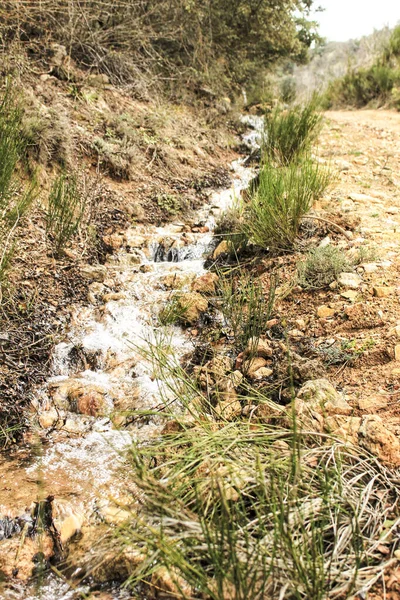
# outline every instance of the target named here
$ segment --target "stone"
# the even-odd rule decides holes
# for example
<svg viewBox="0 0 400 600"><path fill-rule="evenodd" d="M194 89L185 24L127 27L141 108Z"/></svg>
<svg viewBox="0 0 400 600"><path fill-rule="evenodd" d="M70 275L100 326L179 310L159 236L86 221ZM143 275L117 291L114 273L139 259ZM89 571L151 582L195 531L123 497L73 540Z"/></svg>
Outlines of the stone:
<svg viewBox="0 0 400 600"><path fill-rule="evenodd" d="M61 542L64 545L72 539L76 534L80 532L85 520L83 509L73 507L73 505L68 502L56 499L52 502L54 524L60 535Z"/></svg>
<svg viewBox="0 0 400 600"><path fill-rule="evenodd" d="M387 297L393 294L394 290L394 288L393 287L385 286L378 286L373 288L373 295L376 297L382 298Z"/></svg>
<svg viewBox="0 0 400 600"><path fill-rule="evenodd" d="M394 353L395 359L396 361L400 361L400 344L397 344L394 349Z"/></svg>
<svg viewBox="0 0 400 600"><path fill-rule="evenodd" d="M213 259L216 259L223 254L225 254L229 253L230 249L229 245L227 240L222 240L215 249L213 253Z"/></svg>
<svg viewBox="0 0 400 600"><path fill-rule="evenodd" d="M361 417L350 417L337 415L328 417L325 420L325 429L333 435L333 436L338 437L352 444L356 445L358 442L358 433L361 423Z"/></svg>
<svg viewBox="0 0 400 600"><path fill-rule="evenodd" d="M396 337L400 339L400 325L398 325L389 331L389 335L395 336Z"/></svg>
<svg viewBox="0 0 400 600"><path fill-rule="evenodd" d="M240 416L242 412L242 407L240 402L236 399L237 400L227 400L219 401L215 407L215 411L218 416L227 420L230 421Z"/></svg>
<svg viewBox="0 0 400 600"><path fill-rule="evenodd" d="M378 267L379 266L375 263L364 263L359 266L362 267L364 269L365 273L371 273L377 271Z"/></svg>
<svg viewBox="0 0 400 600"><path fill-rule="evenodd" d="M219 279L218 275L214 273L209 272L200 276L192 282L191 287L192 291L207 294L215 294L216 290L216 285Z"/></svg>
<svg viewBox="0 0 400 600"><path fill-rule="evenodd" d="M117 293L115 292L113 293L108 293L103 296L102 300L106 303L106 302L115 301L119 301L123 299L125 299L125 294L121 292Z"/></svg>
<svg viewBox="0 0 400 600"><path fill-rule="evenodd" d="M266 367L261 367L254 373L252 378L255 380L259 380L270 377L273 373L273 369Z"/></svg>
<svg viewBox="0 0 400 600"><path fill-rule="evenodd" d="M335 312L335 310L325 305L323 305L317 308L317 316L320 318L329 318L334 316Z"/></svg>
<svg viewBox="0 0 400 600"><path fill-rule="evenodd" d="M340 210L343 212L350 212L354 210L355 208L355 204L352 200L348 199L346 199L342 201L340 205Z"/></svg>
<svg viewBox="0 0 400 600"><path fill-rule="evenodd" d="M296 339L302 338L305 336L304 332L299 330L300 329L293 329L289 331L289 336L292 338L298 338Z"/></svg>
<svg viewBox="0 0 400 600"><path fill-rule="evenodd" d="M354 273L344 272L340 274L339 275L337 281L340 286L355 289L359 288L360 285L362 281L360 277L356 274Z"/></svg>
<svg viewBox="0 0 400 600"><path fill-rule="evenodd" d="M178 305L182 309L183 313L181 319L184 323L189 325L193 325L197 322L200 317L208 308L208 301L202 296L197 292L189 292L181 295L177 298Z"/></svg>
<svg viewBox="0 0 400 600"><path fill-rule="evenodd" d="M279 323L279 319L275 318L276 319L271 319L266 322L266 326L269 330L270 329L277 326Z"/></svg>
<svg viewBox="0 0 400 600"><path fill-rule="evenodd" d="M341 171L347 171L351 169L352 165L348 161L340 159L336 159L338 160L335 160L335 164L340 170Z"/></svg>
<svg viewBox="0 0 400 600"><path fill-rule="evenodd" d="M324 248L330 245L331 243L331 238L328 236L326 236L326 237L322 239L319 245L319 248Z"/></svg>
<svg viewBox="0 0 400 600"><path fill-rule="evenodd" d="M386 212L389 214L393 214L392 215L400 213L399 212L399 208L396 206L390 206L386 208Z"/></svg>
<svg viewBox="0 0 400 600"><path fill-rule="evenodd" d="M191 587L182 577L178 572L174 572L173 567L169 569L165 567L159 566L154 571L151 578L150 587L156 591L158 597L161 592L161 597L187 598L192 597L194 592Z"/></svg>
<svg viewBox="0 0 400 600"><path fill-rule="evenodd" d="M358 403L360 409L364 411L372 411L381 409L387 407L388 401L387 397L375 395L371 397L361 398Z"/></svg>
<svg viewBox="0 0 400 600"><path fill-rule="evenodd" d="M86 279L91 281L102 282L104 281L107 275L107 268L103 265L83 265L80 270L82 277Z"/></svg>
<svg viewBox="0 0 400 600"><path fill-rule="evenodd" d="M337 415L349 416L353 412L352 408L347 402L341 394L337 392L330 382L326 379L321 379L311 380L305 383L298 393L295 400L294 407L300 424L305 428L322 432L326 426L325 421L325 417Z"/></svg>
<svg viewBox="0 0 400 600"><path fill-rule="evenodd" d="M291 362L291 371L296 382L303 382L310 380L319 379L325 375L325 369L323 365L319 359L312 359L301 356L295 353L292 353ZM290 375L290 372L284 375Z"/></svg>
<svg viewBox="0 0 400 600"><path fill-rule="evenodd" d="M39 417L39 423L42 428L47 429L48 429L54 426L57 422L59 418L59 414L57 410L55 408L51 408L51 409L42 413Z"/></svg>
<svg viewBox="0 0 400 600"><path fill-rule="evenodd" d="M115 234L107 235L103 236L103 241L106 245L114 250L118 250L123 246L124 242L124 237L122 234L114 233Z"/></svg>
<svg viewBox="0 0 400 600"><path fill-rule="evenodd" d="M353 302L357 299L358 293L357 291L353 290L346 290L346 291L341 293L340 295L346 299L347 299Z"/></svg>
<svg viewBox="0 0 400 600"><path fill-rule="evenodd" d="M135 248L135 249L143 247L146 243L146 239L145 237L140 235L135 228L131 229L126 230L124 236L127 247L131 248Z"/></svg>
<svg viewBox="0 0 400 600"><path fill-rule="evenodd" d="M273 354L272 348L269 342L263 339L251 338L248 342L246 348L244 352L245 357L251 356L255 356L265 358L272 358Z"/></svg>
<svg viewBox="0 0 400 600"><path fill-rule="evenodd" d="M351 200L353 200L357 202L364 202L366 203L370 202L374 203L376 199L372 196L360 193L351 193L349 196Z"/></svg>
<svg viewBox="0 0 400 600"><path fill-rule="evenodd" d="M168 289L180 289L186 284L188 279L187 275L179 273L171 273L161 277L160 281L163 286Z"/></svg>
<svg viewBox="0 0 400 600"><path fill-rule="evenodd" d="M396 436L383 423L382 418L377 415L368 415L363 418L359 431L358 436L360 446L365 448L384 462L396 466L400 466L400 443Z"/></svg>
<svg viewBox="0 0 400 600"><path fill-rule="evenodd" d="M248 377L252 379L254 379L256 373L259 369L267 366L267 362L264 358L260 357L255 357L245 362L243 366L243 370Z"/></svg>

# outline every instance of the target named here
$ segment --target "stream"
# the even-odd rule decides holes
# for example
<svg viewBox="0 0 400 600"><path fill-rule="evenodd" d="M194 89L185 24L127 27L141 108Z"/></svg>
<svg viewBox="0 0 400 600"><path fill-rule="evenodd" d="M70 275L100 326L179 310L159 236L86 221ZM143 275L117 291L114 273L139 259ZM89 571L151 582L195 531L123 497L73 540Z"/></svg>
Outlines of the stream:
<svg viewBox="0 0 400 600"><path fill-rule="evenodd" d="M229 189L213 192L208 203L197 212L192 229L184 223L176 222L160 227L138 225L125 232L123 247L114 253L103 267L94 270L89 296L92 302L86 306L71 307L72 316L70 328L55 349L52 376L38 393L34 403L32 435L29 453L23 447L14 459L0 462L0 471L3 483L0 495L0 513L15 516L22 513L39 497L43 499L50 494L55 497L62 517L75 515L80 523L87 521L94 512L113 522L112 501L124 496L124 483L120 468L123 464L123 451L134 441L144 441L159 434L163 424L159 417L153 416L129 421L129 411L156 411L163 402L160 392L161 382L154 377L150 361L146 360L137 348L147 341L151 341L160 325L156 317L170 297L173 287L171 281L179 281L182 292L189 291L192 281L205 273L205 257L214 247L213 231L217 218L249 184L255 173L244 158L232 163L232 185ZM47 600L72 598L74 593L67 584L51 574L43 583L38 592L17 581L8 588L3 597L7 599ZM178 358L194 349L190 336L182 327L168 326L172 350ZM245 122L253 128L243 138L250 150L257 147L261 118L245 117Z"/></svg>

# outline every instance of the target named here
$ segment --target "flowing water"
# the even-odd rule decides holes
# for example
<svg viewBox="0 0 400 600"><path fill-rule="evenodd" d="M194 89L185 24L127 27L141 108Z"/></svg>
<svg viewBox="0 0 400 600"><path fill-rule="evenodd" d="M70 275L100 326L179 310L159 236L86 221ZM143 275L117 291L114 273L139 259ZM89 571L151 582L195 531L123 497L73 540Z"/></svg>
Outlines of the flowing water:
<svg viewBox="0 0 400 600"><path fill-rule="evenodd" d="M173 275L183 283L183 291L190 289L190 281L204 273L205 256L212 250L215 221L217 216L230 205L255 175L254 170L246 166L246 160L240 159L232 164L232 188L212 193L209 201L197 214L198 232L194 233L182 223L174 223L161 227L138 226L126 232L126 246L111 257L106 266L105 280L90 285L92 302L89 306L72 308L73 318L63 341L55 348L53 375L37 395L32 420L40 435L33 434L29 452L22 447L15 459L0 464L3 481L0 492L0 514L20 514L39 496L43 498L50 494L68 503L87 517L100 507L105 511L108 501L123 495L123 479L120 468L123 463L123 451L135 440L145 440L160 433L161 421L156 417L143 418L127 425L123 421L129 411L153 411L160 407L160 382L155 378L150 364L137 349L147 340L152 340L159 325L157 314L170 297L171 291L166 283ZM69 587L51 576L37 595L16 584L4 597L10 599L18 598L67 599L72 597ZM169 328L171 348L178 357L194 349L189 334L179 327ZM256 118L248 123L256 128L244 137L250 149L257 145L259 122ZM115 415L119 415L124 426L117 428Z"/></svg>

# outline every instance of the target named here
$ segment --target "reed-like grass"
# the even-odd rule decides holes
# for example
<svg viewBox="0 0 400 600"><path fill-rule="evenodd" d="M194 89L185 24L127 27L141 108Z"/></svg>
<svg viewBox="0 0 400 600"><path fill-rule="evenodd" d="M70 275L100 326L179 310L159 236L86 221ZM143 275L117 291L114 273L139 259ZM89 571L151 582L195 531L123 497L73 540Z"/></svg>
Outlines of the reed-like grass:
<svg viewBox="0 0 400 600"><path fill-rule="evenodd" d="M278 107L270 114L266 116L265 121L264 141L262 149L262 155L265 162L273 162L279 165L286 165L302 156L310 150L311 146L318 136L322 125L322 116L318 109L319 105L318 97L316 95L303 105L295 105L285 111Z"/></svg>
<svg viewBox="0 0 400 600"><path fill-rule="evenodd" d="M331 174L329 170L311 162L307 159L300 163L292 163L286 167L276 168L268 163L261 168L258 188L252 196L247 208L244 225L244 230L251 241L262 248L275 252L292 250L295 246L298 239L302 221L312 207L314 203L325 191L331 180Z"/></svg>
<svg viewBox="0 0 400 600"><path fill-rule="evenodd" d="M85 199L81 192L76 174L72 173L61 173L55 180L50 191L46 216L46 230L53 246L54 255L59 256L78 230L80 224L85 210Z"/></svg>

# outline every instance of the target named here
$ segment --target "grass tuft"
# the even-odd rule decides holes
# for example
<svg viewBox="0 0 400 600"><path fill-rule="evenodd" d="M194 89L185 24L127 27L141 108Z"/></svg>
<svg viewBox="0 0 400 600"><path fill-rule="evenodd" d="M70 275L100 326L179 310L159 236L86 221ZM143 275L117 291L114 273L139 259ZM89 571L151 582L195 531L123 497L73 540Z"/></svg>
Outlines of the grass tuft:
<svg viewBox="0 0 400 600"><path fill-rule="evenodd" d="M244 230L250 240L262 248L275 252L288 251L294 248L297 242L302 221L312 207L314 202L324 193L331 180L331 173L327 169L313 164L309 159L299 164L294 163L278 169L269 164L263 165L259 177L259 186L253 195L247 208L245 217Z"/></svg>
<svg viewBox="0 0 400 600"><path fill-rule="evenodd" d="M315 141L320 131L322 122L322 115L318 111L319 99L315 96L304 105L296 105L286 110L276 108L265 120L265 131L264 142L262 150L264 160L276 162L279 165L286 165L295 160L309 151L313 142Z"/></svg>

